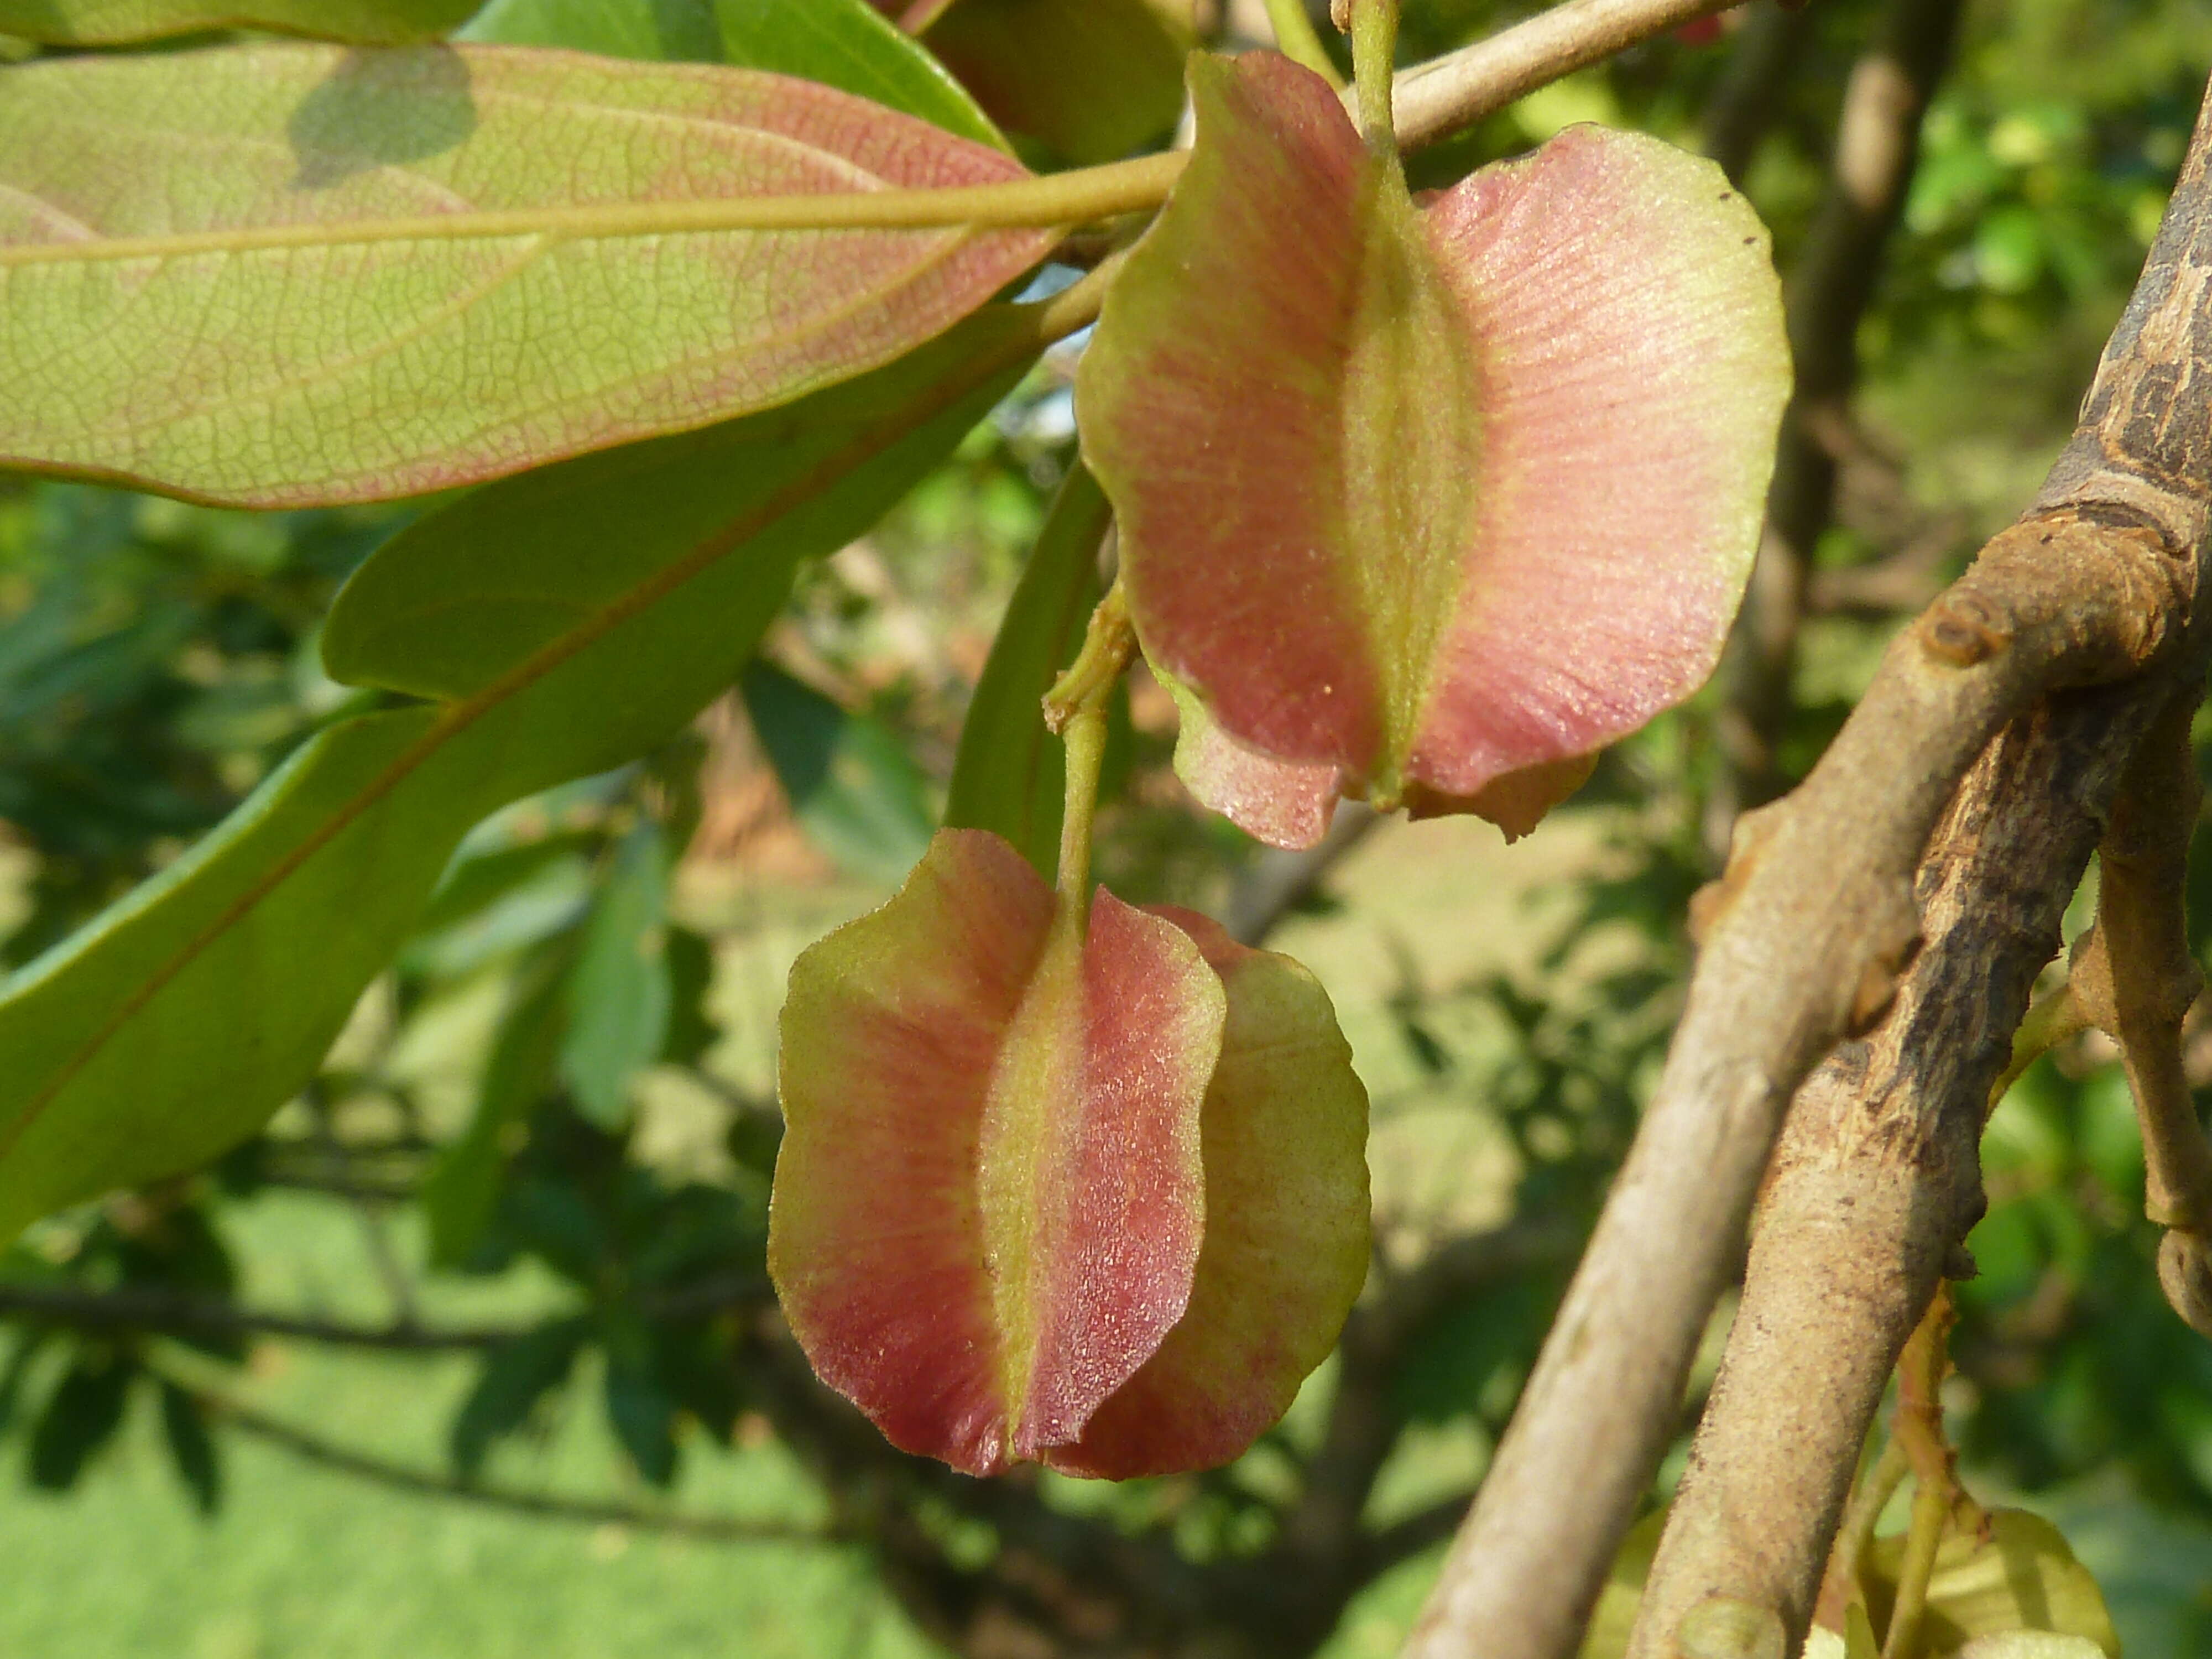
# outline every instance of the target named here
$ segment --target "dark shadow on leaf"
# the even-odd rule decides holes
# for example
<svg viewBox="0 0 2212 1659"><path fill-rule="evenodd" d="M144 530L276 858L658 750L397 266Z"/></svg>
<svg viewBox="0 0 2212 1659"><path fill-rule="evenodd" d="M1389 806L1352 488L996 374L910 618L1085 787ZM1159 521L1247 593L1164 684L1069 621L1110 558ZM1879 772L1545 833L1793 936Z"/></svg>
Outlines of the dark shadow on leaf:
<svg viewBox="0 0 2212 1659"><path fill-rule="evenodd" d="M288 136L300 165L294 187L321 190L379 167L416 161L459 146L474 132L477 119L466 61L449 46L347 52L327 78L302 100L288 125Z"/></svg>

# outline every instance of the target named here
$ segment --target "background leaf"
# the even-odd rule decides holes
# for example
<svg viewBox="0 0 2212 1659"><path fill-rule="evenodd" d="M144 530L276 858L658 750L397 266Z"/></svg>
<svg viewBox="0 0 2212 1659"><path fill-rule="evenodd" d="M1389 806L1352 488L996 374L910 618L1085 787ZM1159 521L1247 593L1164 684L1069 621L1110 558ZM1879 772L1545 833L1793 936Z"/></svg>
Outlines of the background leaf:
<svg viewBox="0 0 2212 1659"><path fill-rule="evenodd" d="M820 848L852 872L891 885L902 881L927 846L933 826L924 777L889 727L865 714L854 714L773 665L757 661L747 667L740 684L745 707L801 825Z"/></svg>
<svg viewBox="0 0 2212 1659"><path fill-rule="evenodd" d="M494 808L560 781L616 766L678 727L732 679L782 603L800 560L845 544L939 461L1015 381L1039 348L1030 313L994 309L899 363L784 410L559 466L476 493L406 529L355 574L324 636L331 672L343 678L455 701L351 720L314 738L200 844L106 914L8 981L0 1014L0 1237L75 1198L195 1166L255 1127L309 1076L362 989L398 946L464 831Z"/></svg>
<svg viewBox="0 0 2212 1659"><path fill-rule="evenodd" d="M28 1467L31 1485L52 1492L67 1491L76 1484L92 1455L112 1439L122 1424L131 1382L137 1372L136 1365L111 1352L91 1351L79 1355L49 1396L33 1431Z"/></svg>
<svg viewBox="0 0 2212 1659"><path fill-rule="evenodd" d="M653 1486L665 1487L672 1482L677 1470L678 1451L675 1437L675 1403L655 1370L643 1331L624 1332L631 1340L610 1343L604 1393L609 1424L640 1474Z"/></svg>
<svg viewBox="0 0 2212 1659"><path fill-rule="evenodd" d="M520 1431L527 1423L539 1401L566 1381L592 1327L588 1317L579 1316L553 1322L501 1345L489 1352L450 1431L450 1455L456 1470L465 1478L476 1475L495 1443Z"/></svg>
<svg viewBox="0 0 2212 1659"><path fill-rule="evenodd" d="M1009 841L1049 880L1056 872L1065 779L1063 744L1044 726L1041 701L1079 646L1090 612L1099 598L1097 559L1111 511L1092 476L1079 462L1064 480L1005 614L963 721L945 812L945 827L988 830Z"/></svg>
<svg viewBox="0 0 2212 1659"><path fill-rule="evenodd" d="M434 39L461 24L476 9L480 0L0 0L0 33L58 45L118 45L227 27L248 27L361 45L392 46Z"/></svg>
<svg viewBox="0 0 2212 1659"><path fill-rule="evenodd" d="M0 76L0 460L137 482L207 499L268 506L416 494L787 401L884 362L948 327L1042 254L1049 230L714 230L715 205L766 197L1004 182L1024 175L1005 154L828 87L754 71L619 62L519 49L429 47L370 53L258 45L189 54L34 63Z"/></svg>
<svg viewBox="0 0 2212 1659"><path fill-rule="evenodd" d="M617 57L724 63L818 81L934 123L963 137L1004 148L1004 140L969 94L929 53L863 0L493 0L459 34L466 41L572 47Z"/></svg>
<svg viewBox="0 0 2212 1659"><path fill-rule="evenodd" d="M424 1183L421 1200L428 1228L430 1260L434 1266L459 1267L480 1239L494 1212L504 1163L503 1134L551 1087L566 1031L567 971L573 957L573 942L564 939L538 952L520 971L478 1088L475 1109L466 1130L443 1150Z"/></svg>
<svg viewBox="0 0 2212 1659"><path fill-rule="evenodd" d="M220 1460L200 1401L191 1393L165 1379L160 1384L161 1413L165 1441L175 1468L203 1515L213 1516L221 1506L222 1486Z"/></svg>
<svg viewBox="0 0 2212 1659"><path fill-rule="evenodd" d="M1113 160L1170 131L1182 107L1184 58L1194 42L1188 4L1173 0L957 0L921 31L924 42L1006 129L1037 141L1069 163L1086 164Z"/></svg>
<svg viewBox="0 0 2212 1659"><path fill-rule="evenodd" d="M586 1120L609 1132L618 1131L629 1119L629 1085L636 1074L657 1058L665 1044L673 993L665 950L669 857L660 828L649 821L639 824L620 842L584 933L567 987L568 1019L559 1070Z"/></svg>

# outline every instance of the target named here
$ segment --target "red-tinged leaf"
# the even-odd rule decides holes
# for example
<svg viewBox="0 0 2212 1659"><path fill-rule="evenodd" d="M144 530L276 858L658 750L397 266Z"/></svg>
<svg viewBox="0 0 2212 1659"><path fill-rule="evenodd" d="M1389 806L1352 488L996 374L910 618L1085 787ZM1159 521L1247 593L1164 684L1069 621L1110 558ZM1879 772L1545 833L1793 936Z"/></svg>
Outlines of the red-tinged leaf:
<svg viewBox="0 0 2212 1659"><path fill-rule="evenodd" d="M1237 945L1217 923L1188 911L1164 908L1155 911L1187 932L1222 979L1228 1004L1220 1057L1206 1091L1201 1121L1206 1224L1188 1310L1151 1360L1096 1412L1079 1442L1048 1453L1046 1462L1069 1473L1121 1479L1221 1465L1239 1455L1286 1412L1302 1382L1331 1351L1367 1275L1370 1251L1366 1098L1325 991L1310 972L1286 957Z"/></svg>
<svg viewBox="0 0 2212 1659"><path fill-rule="evenodd" d="M860 1405L895 1443L980 1474L1075 1440L1100 1405L1149 1359L1186 1307L1204 1223L1199 1109L1220 1046L1224 1000L1219 980L1184 933L1099 892L1084 939L1032 867L1008 843L981 831L944 830L893 902L809 949L794 968L782 1023L781 1079L787 1126L772 1202L769 1261L788 1320L819 1375Z"/></svg>
<svg viewBox="0 0 2212 1659"><path fill-rule="evenodd" d="M1790 368L1765 232L1715 167L1639 135L1575 127L1524 160L1486 169L1417 209L1393 161L1370 154L1322 80L1273 54L1193 60L1198 145L1175 195L1112 291L1077 385L1085 456L1116 507L1131 611L1149 659L1209 716L1180 749L1177 763L1199 798L1278 845L1310 845L1340 792L1424 812L1473 809L1523 830L1596 750L1691 692L1710 674L1749 570Z"/></svg>
<svg viewBox="0 0 2212 1659"><path fill-rule="evenodd" d="M1051 231L746 228L768 198L1000 184L1027 176L1002 152L817 82L724 66L620 62L546 49L432 47L384 52L255 46L143 57L76 57L0 72L0 462L129 481L201 498L268 506L416 494L779 404L896 358L972 310L1042 253Z"/></svg>

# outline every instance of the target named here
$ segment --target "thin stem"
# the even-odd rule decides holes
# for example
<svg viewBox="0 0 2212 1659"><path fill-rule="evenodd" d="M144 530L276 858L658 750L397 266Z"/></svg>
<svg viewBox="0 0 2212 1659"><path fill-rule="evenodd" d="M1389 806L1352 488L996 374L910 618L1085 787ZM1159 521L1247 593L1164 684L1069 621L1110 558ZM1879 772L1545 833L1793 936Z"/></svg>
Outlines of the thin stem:
<svg viewBox="0 0 2212 1659"><path fill-rule="evenodd" d="M403 1351L487 1348L526 1333L522 1326L433 1327L408 1322L378 1327L238 1307L225 1301L149 1287L127 1286L100 1291L68 1285L41 1285L0 1281L0 1316L86 1331L169 1334L210 1339L266 1336L341 1346Z"/></svg>
<svg viewBox="0 0 2212 1659"><path fill-rule="evenodd" d="M1979 1526L1984 1514L1958 1481L1955 1453L1944 1434L1940 1389L1949 1367L1948 1340L1957 1315L1948 1285L1940 1285L1899 1358L1896 1370L1899 1389L1892 1440L1915 1474L1916 1493L1895 1600L1881 1659L1911 1659L1918 1647L1936 1557L1945 1531L1956 1522L1965 1528Z"/></svg>
<svg viewBox="0 0 2212 1659"><path fill-rule="evenodd" d="M1079 654L1043 699L1046 725L1059 732L1087 708L1103 709L1105 699L1126 670L1135 651L1136 641L1121 581L1118 578L1095 608Z"/></svg>
<svg viewBox="0 0 2212 1659"><path fill-rule="evenodd" d="M1881 1659L1911 1659L1917 1650L1926 1611L1926 1599L1936 1555L1951 1510L1942 1489L1923 1480L1917 1487L1893 1608L1881 1651Z"/></svg>
<svg viewBox="0 0 2212 1659"><path fill-rule="evenodd" d="M833 1545L847 1540L829 1530L781 1522L657 1510L616 1502L575 1498L466 1481L450 1475L415 1468L337 1444L155 1364L155 1373L188 1394L220 1422L283 1449L302 1460L396 1490L543 1518L667 1534L713 1541Z"/></svg>
<svg viewBox="0 0 2212 1659"><path fill-rule="evenodd" d="M1263 0L1279 50L1296 62L1322 76L1335 89L1341 92L1345 84L1301 0Z"/></svg>
<svg viewBox="0 0 2212 1659"><path fill-rule="evenodd" d="M1378 154L1395 154L1396 143L1393 112L1393 70L1398 25L1398 0L1354 0L1351 28L1359 125L1370 149Z"/></svg>
<svg viewBox="0 0 2212 1659"><path fill-rule="evenodd" d="M1957 1312L1947 1283L1939 1285L1897 1363L1899 1396L1893 1437L1906 1458L1922 1487L1936 1487L1951 1510L1978 1522L1979 1510L1960 1486L1956 1474L1956 1455L1944 1434L1940 1387L1949 1370L1948 1339Z"/></svg>
<svg viewBox="0 0 2212 1659"><path fill-rule="evenodd" d="M1057 883L1064 915L1079 932L1087 924L1093 828L1100 772L1107 732L1106 717L1102 708L1087 707L1075 714L1063 729L1066 783Z"/></svg>
<svg viewBox="0 0 2212 1659"><path fill-rule="evenodd" d="M2008 1066L1991 1086L1986 1110L1990 1114L2033 1063L2049 1050L2087 1029L2089 1023L2070 978L2036 1000L2015 1031Z"/></svg>
<svg viewBox="0 0 2212 1659"><path fill-rule="evenodd" d="M1066 746L1065 788L1058 883L1063 921L1080 932L1087 922L1093 820L1107 730L1108 699L1134 653L1135 640L1121 585L1118 579L1094 611L1079 656L1044 698L1046 723L1062 736Z"/></svg>
<svg viewBox="0 0 2212 1659"><path fill-rule="evenodd" d="M2194 1329L2212 1334L2212 1158L2182 1060L2183 1023L2204 981L2188 943L2184 895L2189 846L2199 817L2203 793L2190 733L2202 687L2191 680L2170 698L2130 762L2099 852L2102 874L2097 924L2077 951L2070 980L2089 1019L2118 1040L2136 1102L2146 1163L2146 1212L2166 1229L2158 1256L2159 1278L2171 1305Z"/></svg>
<svg viewBox="0 0 2212 1659"><path fill-rule="evenodd" d="M1741 0L1569 0L1517 26L1408 70L1398 82L1395 119L1400 144L1408 149L1448 137L1537 88L1680 25L1728 9Z"/></svg>
<svg viewBox="0 0 2212 1659"><path fill-rule="evenodd" d="M1910 1461L1901 1443L1892 1435L1852 1495L1838 1531L1823 1587L1817 1622L1838 1629L1843 1628L1851 1595L1883 1512L1911 1470Z"/></svg>
<svg viewBox="0 0 2212 1659"><path fill-rule="evenodd" d="M2189 736L2198 694L2191 685L2174 696L2143 742L2125 778L2101 849L2099 919L2094 939L2078 967L2099 1023L2119 1042L2136 1101L2147 1164L2147 1212L2160 1225L2193 1231L2212 1230L2212 1146L2208 1146L2181 1058L2181 1027L2204 981L2188 944L2184 896L2188 851L2203 795ZM2099 969L2108 988L2100 998L2090 988Z"/></svg>

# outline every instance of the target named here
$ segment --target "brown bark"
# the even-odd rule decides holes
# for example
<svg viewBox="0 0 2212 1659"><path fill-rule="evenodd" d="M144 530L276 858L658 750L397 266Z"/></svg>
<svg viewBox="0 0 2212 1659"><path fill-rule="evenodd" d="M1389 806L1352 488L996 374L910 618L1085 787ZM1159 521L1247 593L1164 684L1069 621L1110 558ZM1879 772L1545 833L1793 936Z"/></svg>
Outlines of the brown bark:
<svg viewBox="0 0 2212 1659"><path fill-rule="evenodd" d="M1700 908L1706 937L1683 1018L1646 1118L1509 1433L1407 1651L1420 1659L1558 1659L1571 1651L1623 1529L1662 1451L1695 1343L1733 1257L1789 1100L1837 1041L1865 1030L1898 1000L1881 1042L1899 1043L1895 1069L1881 1070L1881 1048L1840 1054L1819 1086L1875 1165L1852 1176L1881 1200L1870 1217L1833 1182L1777 1181L1729 1361L1730 1379L1705 1430L1747 1448L1736 1462L1707 1456L1680 1497L1681 1542L1662 1552L1638 1638L1640 1653L1686 1653L1677 1637L1718 1613L1802 1629L1834 1520L1832 1504L1765 1519L1800 1536L1745 1565L1722 1541L1762 1486L1805 1499L1781 1464L1814 1461L1784 1430L1792 1381L1769 1308L1826 1298L1825 1324L1856 1327L1858 1370L1886 1371L1926 1300L1913 1294L1972 1212L1957 1200L1960 1112L1977 1114L2050 939L2046 925L2087 856L2129 751L2172 688L2171 674L2201 668L2197 608L2212 483L2212 317L2202 302L2212 262L2207 119L2203 118L2143 277L2101 364L2077 431L2034 507L1892 646L1867 696L1803 786L1739 825L1727 874ZM1830 1432L1855 1453L1866 1425L1858 1393L1821 1381ZM1783 1283L1845 1246L1846 1287L1792 1291ZM1940 822L1947 824L1923 883L1919 866ZM1924 934L1929 945L1900 988L1899 975ZM1809 1096L1807 1134L1821 1121Z"/></svg>

